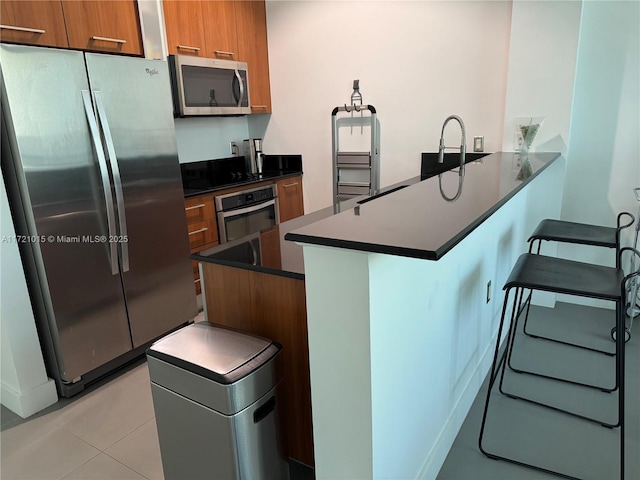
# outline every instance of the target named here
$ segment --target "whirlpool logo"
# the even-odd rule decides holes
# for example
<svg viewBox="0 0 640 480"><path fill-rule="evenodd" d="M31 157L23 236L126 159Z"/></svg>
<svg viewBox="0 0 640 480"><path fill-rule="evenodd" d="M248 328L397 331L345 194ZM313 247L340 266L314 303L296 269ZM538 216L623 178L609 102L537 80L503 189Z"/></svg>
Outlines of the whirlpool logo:
<svg viewBox="0 0 640 480"><path fill-rule="evenodd" d="M155 69L146 68L145 70L148 75L152 77L153 76L158 74L159 73L157 69L153 68Z"/></svg>

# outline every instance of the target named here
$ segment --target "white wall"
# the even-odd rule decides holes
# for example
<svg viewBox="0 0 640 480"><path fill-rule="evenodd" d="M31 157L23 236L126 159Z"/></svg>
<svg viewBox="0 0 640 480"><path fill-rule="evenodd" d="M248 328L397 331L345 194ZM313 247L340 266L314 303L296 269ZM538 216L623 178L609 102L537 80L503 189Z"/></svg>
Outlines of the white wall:
<svg viewBox="0 0 640 480"><path fill-rule="evenodd" d="M569 140L571 112L582 1L538 1L514 0L512 9L510 44L506 96L505 121L502 143L502 151L514 151L514 136L516 119L522 117L546 117L530 151L559 151L566 155L566 145Z"/></svg>
<svg viewBox="0 0 640 480"><path fill-rule="evenodd" d="M364 102L377 107L381 133L381 186L387 185L419 174L421 151L437 151L442 123L447 116L456 113L466 122L469 150L473 135L485 135L485 151L501 150L510 28L511 2L411 1L313 1L267 1L267 12L270 70L273 113L266 130L264 148L267 153L299 153L303 154L305 208L308 213L331 204L331 109L350 100L353 79L359 79ZM459 129L451 124L447 132L448 144L459 145ZM354 136L360 135L360 128L353 128Z"/></svg>
<svg viewBox="0 0 640 480"><path fill-rule="evenodd" d="M248 122L247 117L192 117L188 118L175 118L175 125L179 162L184 163L232 156L229 143L234 140L242 150L242 140L249 138Z"/></svg>
<svg viewBox="0 0 640 480"><path fill-rule="evenodd" d="M47 377L36 329L17 244L13 240L15 235L3 179L0 179L0 254L2 268L0 274L0 381L1 391L0 400L2 404L22 417L27 417L56 402L57 395L54 381Z"/></svg>
<svg viewBox="0 0 640 480"><path fill-rule="evenodd" d="M616 216L620 211L638 212L638 205L631 189L640 185L640 2L588 1L584 3L580 33L575 92L573 101L571 131L567 157L567 175L562 213L563 219L614 226ZM578 260L613 265L612 251L590 248L569 248L562 246L559 253ZM631 242L630 231L624 241Z"/></svg>

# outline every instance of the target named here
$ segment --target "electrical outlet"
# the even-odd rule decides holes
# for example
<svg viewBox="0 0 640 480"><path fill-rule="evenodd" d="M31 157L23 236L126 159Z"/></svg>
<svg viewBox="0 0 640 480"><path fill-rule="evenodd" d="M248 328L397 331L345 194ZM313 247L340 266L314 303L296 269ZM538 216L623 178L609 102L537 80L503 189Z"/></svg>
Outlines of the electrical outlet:
<svg viewBox="0 0 640 480"><path fill-rule="evenodd" d="M514 133L514 151L521 151L524 143L524 138L521 132L518 131Z"/></svg>
<svg viewBox="0 0 640 480"><path fill-rule="evenodd" d="M236 142L230 142L230 151L232 156L238 156L239 154L239 150L238 146Z"/></svg>
<svg viewBox="0 0 640 480"><path fill-rule="evenodd" d="M483 152L484 150L484 136L474 136L473 151L476 152Z"/></svg>
<svg viewBox="0 0 640 480"><path fill-rule="evenodd" d="M489 303L491 299L491 281L488 281L487 285L486 296L486 303Z"/></svg>

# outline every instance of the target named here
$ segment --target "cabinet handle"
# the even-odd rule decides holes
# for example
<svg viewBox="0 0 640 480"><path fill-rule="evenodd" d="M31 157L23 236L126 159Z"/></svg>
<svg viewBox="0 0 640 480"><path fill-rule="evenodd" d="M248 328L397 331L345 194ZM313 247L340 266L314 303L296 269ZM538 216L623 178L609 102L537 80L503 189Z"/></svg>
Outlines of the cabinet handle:
<svg viewBox="0 0 640 480"><path fill-rule="evenodd" d="M40 29L30 28L14 26L10 25L0 25L0 29L4 29L17 31L33 33L40 34L44 34L46 30Z"/></svg>
<svg viewBox="0 0 640 480"><path fill-rule="evenodd" d="M126 40L119 39L106 37L96 36L92 36L91 39L93 40L111 42L121 44L125 44Z"/></svg>
<svg viewBox="0 0 640 480"><path fill-rule="evenodd" d="M287 188L297 186L298 184L298 182L293 182L295 183L285 184L284 183L283 188Z"/></svg>
<svg viewBox="0 0 640 480"><path fill-rule="evenodd" d="M260 109L267 109L267 105L251 105L251 108Z"/></svg>
<svg viewBox="0 0 640 480"><path fill-rule="evenodd" d="M234 52L225 51L219 50L215 50L214 53L216 55L220 55L234 57Z"/></svg>
<svg viewBox="0 0 640 480"><path fill-rule="evenodd" d="M200 233L206 232L208 229L206 226L205 228L201 228L201 229L190 232L188 232L188 234L189 236Z"/></svg>
<svg viewBox="0 0 640 480"><path fill-rule="evenodd" d="M194 209L204 208L206 206L203 202L203 204L195 205L196 206L187 207L186 206L185 211L196 210Z"/></svg>
<svg viewBox="0 0 640 480"><path fill-rule="evenodd" d="M186 50L191 50L197 52L201 51L199 47L195 47L183 45L177 45L178 50L179 49Z"/></svg>

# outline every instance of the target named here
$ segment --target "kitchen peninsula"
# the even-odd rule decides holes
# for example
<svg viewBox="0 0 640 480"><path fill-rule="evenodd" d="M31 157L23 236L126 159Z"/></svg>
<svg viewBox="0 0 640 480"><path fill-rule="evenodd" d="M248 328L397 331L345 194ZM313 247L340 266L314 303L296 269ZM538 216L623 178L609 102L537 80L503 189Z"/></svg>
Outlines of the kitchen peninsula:
<svg viewBox="0 0 640 480"><path fill-rule="evenodd" d="M439 184L446 193L457 186L457 174L448 172L421 182L416 178L386 189L407 186L377 198L350 201L335 215L330 207L280 225L280 268L230 262L203 254L194 256L203 272L207 320L236 326L283 342L284 361L297 371L288 375L291 402L297 402L299 419L311 415L307 403L310 394L313 407L313 449L316 478L435 478L490 365L489 351L496 332L502 298L500 288L535 224L543 217L559 217L565 163L558 153L529 154L527 161L512 153L496 153L467 164L462 196L455 202L444 201ZM311 388L309 393L306 353L307 347ZM275 324L267 334L264 324Z"/></svg>

